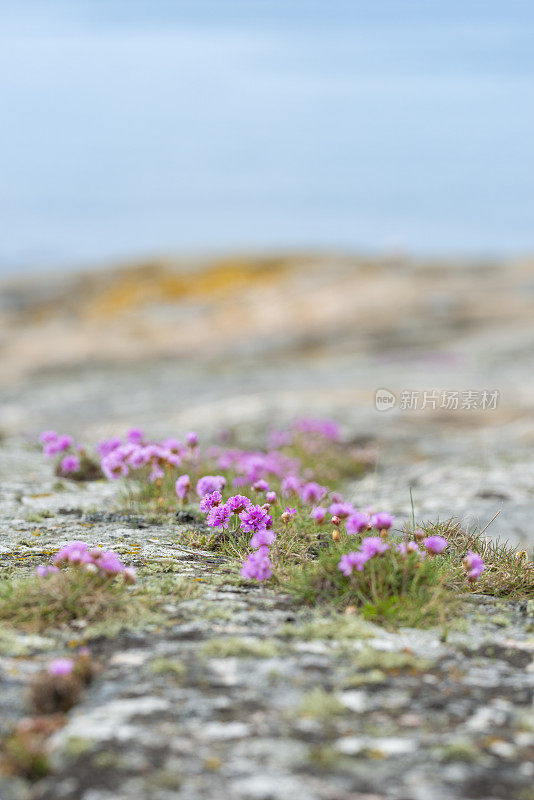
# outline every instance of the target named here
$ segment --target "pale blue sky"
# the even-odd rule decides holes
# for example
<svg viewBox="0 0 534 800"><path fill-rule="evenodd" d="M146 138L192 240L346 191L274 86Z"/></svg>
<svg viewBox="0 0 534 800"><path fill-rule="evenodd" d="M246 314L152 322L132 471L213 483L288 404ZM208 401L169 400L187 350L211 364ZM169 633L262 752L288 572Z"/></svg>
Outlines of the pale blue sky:
<svg viewBox="0 0 534 800"><path fill-rule="evenodd" d="M414 253L504 254L534 251L534 103L533 4L524 2L412 2L340 0L228 0L184 2L117 0L42 0L38 3L0 0L0 270L7 272L59 264L78 264L154 253L300 247L381 251L399 247Z"/></svg>

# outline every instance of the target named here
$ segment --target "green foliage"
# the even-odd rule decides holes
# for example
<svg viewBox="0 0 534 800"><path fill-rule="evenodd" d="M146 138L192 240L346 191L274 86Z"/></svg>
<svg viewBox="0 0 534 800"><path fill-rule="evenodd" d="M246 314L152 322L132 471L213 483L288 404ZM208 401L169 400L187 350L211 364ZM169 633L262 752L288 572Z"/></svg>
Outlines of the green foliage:
<svg viewBox="0 0 534 800"><path fill-rule="evenodd" d="M333 543L319 555L317 560L296 568L289 567L285 572L284 588L302 602L310 605L325 604L341 609L354 606L370 621L396 626L401 625L427 627L437 624L453 613L456 602L454 592L446 586L446 572L443 561L438 557L420 561L416 554L401 558L392 548L382 556L370 559L362 572L354 571L350 577L345 577L338 568L341 555L350 550L350 545ZM353 549L358 545L354 542Z"/></svg>
<svg viewBox="0 0 534 800"><path fill-rule="evenodd" d="M147 622L160 620L160 604L198 596L203 590L194 581L184 578L178 578L171 573L163 575L147 575L145 581L141 570L139 585L129 588L120 578L103 580L76 568L69 568L44 578L34 576L11 579L0 578L0 621L13 627L31 631L39 631L68 624L75 620L84 620L84 639L97 635L115 635L122 627L134 627Z"/></svg>
<svg viewBox="0 0 534 800"><path fill-rule="evenodd" d="M507 542L491 539L478 530L468 531L456 520L452 519L441 523L426 523L422 527L426 535L438 534L447 538L449 545L443 554L449 573L449 580L464 591L470 591L503 598L534 598L534 564L528 561L527 554ZM465 572L462 566L462 560L470 549L483 557L486 567L479 579L473 584L466 583Z"/></svg>

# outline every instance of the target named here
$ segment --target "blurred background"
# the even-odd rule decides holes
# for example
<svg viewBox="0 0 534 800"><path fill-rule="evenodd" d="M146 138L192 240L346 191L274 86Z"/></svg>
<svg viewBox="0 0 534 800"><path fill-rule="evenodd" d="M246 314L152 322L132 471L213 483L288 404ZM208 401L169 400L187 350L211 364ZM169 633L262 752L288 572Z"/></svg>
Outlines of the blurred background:
<svg viewBox="0 0 534 800"><path fill-rule="evenodd" d="M240 423L256 430L302 413L338 417L350 437L378 445L378 468L358 489L363 498L406 509L411 485L422 514L470 514L485 519L501 508L502 530L518 540L534 539L530 520L534 511L534 224L534 50L534 8L528 0L450 0L446 3L402 0L0 0L0 392L0 427L5 437L32 437L45 426L93 439L138 423L157 436L195 427L206 433ZM375 407L376 389L388 389L396 398L387 411ZM458 408L443 405L444 391L459 392ZM499 394L495 407L483 407L484 391ZM405 393L419 393L416 407L406 408ZM437 392L437 402L423 404L423 392ZM465 404L466 392L476 393L476 404Z"/></svg>

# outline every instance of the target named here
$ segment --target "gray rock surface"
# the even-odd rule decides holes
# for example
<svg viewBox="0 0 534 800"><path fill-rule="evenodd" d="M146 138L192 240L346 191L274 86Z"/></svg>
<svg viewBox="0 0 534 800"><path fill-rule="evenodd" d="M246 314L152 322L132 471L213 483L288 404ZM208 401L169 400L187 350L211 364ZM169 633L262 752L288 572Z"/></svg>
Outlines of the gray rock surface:
<svg viewBox="0 0 534 800"><path fill-rule="evenodd" d="M7 441L2 448L2 494L0 504L0 566L16 558L30 570L48 551L73 538L85 538L123 550L133 563L167 560L205 588L201 597L166 606L168 627L123 631L117 638L90 641L91 652L103 663L103 671L68 717L67 725L53 735L52 774L32 787L18 780L0 779L1 800L280 800L409 800L481 798L531 800L534 796L534 604L500 602L473 596L468 614L444 636L442 630L391 632L347 618L347 636L327 641L313 629L316 612L297 609L289 598L265 588L241 587L228 582L228 567L219 557L180 546L180 525L148 525L138 518L113 515L117 487L101 481L84 487L69 482L66 492L53 492L49 467L34 450ZM0 734L24 715L27 681L52 657L69 651L68 642L84 633L73 628L41 636L22 635L0 642ZM358 496L380 490L369 476L358 486ZM26 519L38 509L52 515L37 522Z"/></svg>

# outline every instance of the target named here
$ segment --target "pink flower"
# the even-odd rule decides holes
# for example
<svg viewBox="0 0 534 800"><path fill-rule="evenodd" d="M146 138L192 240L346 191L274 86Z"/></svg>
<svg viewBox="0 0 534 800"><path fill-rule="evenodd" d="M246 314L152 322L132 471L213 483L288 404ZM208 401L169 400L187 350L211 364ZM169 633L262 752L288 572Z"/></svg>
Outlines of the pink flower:
<svg viewBox="0 0 534 800"><path fill-rule="evenodd" d="M342 556L338 565L338 569L347 577L351 574L354 568L358 571L363 571L364 565L370 558L368 554L358 551L354 551Z"/></svg>
<svg viewBox="0 0 534 800"><path fill-rule="evenodd" d="M198 446L199 440L198 435L194 432L190 432L186 435L185 439L186 443L190 448L194 448Z"/></svg>
<svg viewBox="0 0 534 800"><path fill-rule="evenodd" d="M200 504L200 509L206 513L210 511L213 507L217 506L221 503L222 499L222 495L219 491L215 491L211 493L206 495L201 499Z"/></svg>
<svg viewBox="0 0 534 800"><path fill-rule="evenodd" d="M125 567L122 573L125 583L136 584L137 580L137 570L133 567Z"/></svg>
<svg viewBox="0 0 534 800"><path fill-rule="evenodd" d="M378 530L389 529L392 525L394 520L393 516L385 512L380 512L375 514L371 518L370 523L371 527L373 527Z"/></svg>
<svg viewBox="0 0 534 800"><path fill-rule="evenodd" d="M99 569L103 573L107 575L116 575L122 573L125 567L119 557L113 551L102 551L93 562Z"/></svg>
<svg viewBox="0 0 534 800"><path fill-rule="evenodd" d="M408 542L403 542L397 545L395 549L398 552L403 556L408 554L415 553L419 552L419 545L414 541L410 541Z"/></svg>
<svg viewBox="0 0 534 800"><path fill-rule="evenodd" d="M357 535L369 527L369 518L368 513L357 511L346 519L346 531L348 535Z"/></svg>
<svg viewBox="0 0 534 800"><path fill-rule="evenodd" d="M252 579L260 581L268 579L272 576L272 567L269 555L269 551L267 546L262 546L254 553L250 554L244 563L241 570L241 576L246 579Z"/></svg>
<svg viewBox="0 0 534 800"><path fill-rule="evenodd" d="M122 444L121 438L116 437L112 437L112 438L99 442L96 447L97 451L101 457L106 456Z"/></svg>
<svg viewBox="0 0 534 800"><path fill-rule="evenodd" d="M152 468L151 472L149 476L149 482L154 482L164 478L165 474L164 470L156 463Z"/></svg>
<svg viewBox="0 0 534 800"><path fill-rule="evenodd" d="M126 457L131 454L125 447L121 446L114 449L102 458L101 465L102 470L108 479L115 480L121 477L125 477L129 474L129 470L128 466L125 462Z"/></svg>
<svg viewBox="0 0 534 800"><path fill-rule="evenodd" d="M221 491L226 485L226 478L220 475L214 476L207 475L199 479L196 485L196 492L199 497L202 497L207 494L217 491Z"/></svg>
<svg viewBox="0 0 534 800"><path fill-rule="evenodd" d="M290 476L285 477L282 481L281 488L282 494L285 496L293 494L296 494L299 490L302 483L301 479L295 476Z"/></svg>
<svg viewBox="0 0 534 800"><path fill-rule="evenodd" d="M239 516L241 523L241 529L246 533L255 533L266 528L271 527L272 523L272 518L263 507L256 505L251 505L239 514Z"/></svg>
<svg viewBox="0 0 534 800"><path fill-rule="evenodd" d="M55 677L62 677L70 674L74 668L74 661L70 658L65 657L53 660L48 666L48 673Z"/></svg>
<svg viewBox="0 0 534 800"><path fill-rule="evenodd" d="M39 565L36 569L36 573L39 577L44 578L42 577L47 577L52 574L59 572L59 568L55 566L51 565Z"/></svg>
<svg viewBox="0 0 534 800"><path fill-rule="evenodd" d="M89 551L89 545L82 541L74 541L62 546L53 559L54 564L62 563L73 564L82 564L91 562L92 558Z"/></svg>
<svg viewBox="0 0 534 800"><path fill-rule="evenodd" d="M311 518L318 524L320 524L324 522L327 512L327 508L320 506L316 506L318 507L313 508L310 514Z"/></svg>
<svg viewBox="0 0 534 800"><path fill-rule="evenodd" d="M48 444L56 441L58 437L58 432L51 430L45 430L40 434L39 439L40 443L44 444Z"/></svg>
<svg viewBox="0 0 534 800"><path fill-rule="evenodd" d="M238 514L252 505L252 503L249 498L243 495L239 494L232 496L227 500L226 505L230 512Z"/></svg>
<svg viewBox="0 0 534 800"><path fill-rule="evenodd" d="M48 458L66 450L74 444L74 439L70 436L65 434L61 435L56 434L55 438L52 438L53 431L45 431L47 440L44 444L44 453Z"/></svg>
<svg viewBox="0 0 534 800"><path fill-rule="evenodd" d="M254 533L250 540L250 546L255 549L264 546L268 546L273 544L276 538L276 535L272 529L263 529Z"/></svg>
<svg viewBox="0 0 534 800"><path fill-rule="evenodd" d="M318 503L327 493L327 488L322 486L317 483L312 481L305 484L300 490L300 496L304 503Z"/></svg>
<svg viewBox="0 0 534 800"><path fill-rule="evenodd" d="M208 526L213 527L218 527L222 529L228 529L229 525L229 521L231 514L230 510L225 505L213 506L208 513L207 519L206 521Z"/></svg>
<svg viewBox="0 0 534 800"><path fill-rule="evenodd" d="M144 438L145 434L143 430L139 428L133 427L126 432L127 440L131 443L137 444L141 443Z"/></svg>
<svg viewBox="0 0 534 800"><path fill-rule="evenodd" d="M335 502L330 505L329 511L331 515L339 517L340 519L344 519L355 513L355 510L352 504L347 502Z"/></svg>
<svg viewBox="0 0 534 800"><path fill-rule="evenodd" d="M438 535L434 535L423 539L423 545L427 551L434 554L438 554L442 552L448 545L447 540L443 537Z"/></svg>
<svg viewBox="0 0 534 800"><path fill-rule="evenodd" d="M184 474L178 478L175 484L176 494L181 500L185 500L191 490L191 483L190 478L188 474Z"/></svg>
<svg viewBox="0 0 534 800"><path fill-rule="evenodd" d="M261 479L252 484L253 491L254 490L258 492L266 492L269 488L269 484L263 479Z"/></svg>
<svg viewBox="0 0 534 800"><path fill-rule="evenodd" d="M337 441L340 437L340 429L338 423L333 420L326 419L300 418L293 423L293 428L300 433L317 435L331 441Z"/></svg>
<svg viewBox="0 0 534 800"><path fill-rule="evenodd" d="M277 496L275 491L268 491L266 494L265 498L267 502L271 505L275 504L277 501Z"/></svg>
<svg viewBox="0 0 534 800"><path fill-rule="evenodd" d="M470 550L467 556L463 559L463 563L467 570L467 577L470 582L474 582L478 579L485 568L485 564L483 558L478 554Z"/></svg>
<svg viewBox="0 0 534 800"><path fill-rule="evenodd" d="M63 474L74 473L79 471L80 467L80 458L74 455L67 455L62 459L61 464L61 470Z"/></svg>
<svg viewBox="0 0 534 800"><path fill-rule="evenodd" d="M362 539L361 552L371 557L382 554L389 549L389 545L379 537L366 537Z"/></svg>

